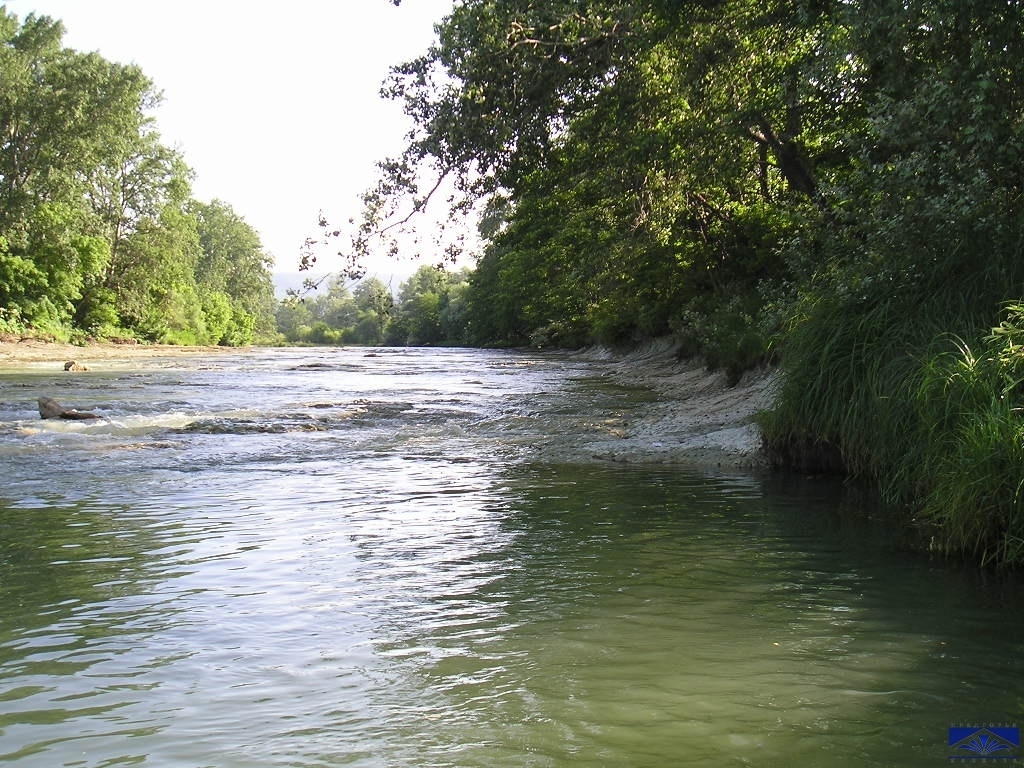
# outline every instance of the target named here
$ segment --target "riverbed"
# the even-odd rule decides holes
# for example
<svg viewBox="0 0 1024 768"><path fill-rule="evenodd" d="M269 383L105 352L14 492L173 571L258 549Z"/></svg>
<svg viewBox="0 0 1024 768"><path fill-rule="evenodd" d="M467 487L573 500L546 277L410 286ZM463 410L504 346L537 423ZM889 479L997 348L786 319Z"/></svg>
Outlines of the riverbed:
<svg viewBox="0 0 1024 768"><path fill-rule="evenodd" d="M1016 724L1024 714L1024 595L1019 584L910 552L856 491L824 479L775 477L752 467L676 461L671 444L647 457L614 448L636 438L651 413L670 413L663 390L626 382L617 363L586 356L463 350L277 349L106 360L77 375L44 361L0 371L0 760L21 766L659 766L663 765L930 766L949 759L948 728L960 724ZM93 421L39 420L39 395L100 415Z"/></svg>

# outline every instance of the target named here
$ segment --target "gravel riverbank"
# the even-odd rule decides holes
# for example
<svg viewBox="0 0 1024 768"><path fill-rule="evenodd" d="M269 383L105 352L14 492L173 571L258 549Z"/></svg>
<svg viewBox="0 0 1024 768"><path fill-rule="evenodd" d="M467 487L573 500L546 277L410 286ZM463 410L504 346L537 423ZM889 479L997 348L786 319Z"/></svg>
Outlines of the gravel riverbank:
<svg viewBox="0 0 1024 768"><path fill-rule="evenodd" d="M778 374L774 368L764 368L748 372L736 386L729 386L724 372L709 372L700 360L680 360L674 344L661 340L621 355L600 349L580 353L606 363L610 380L623 385L645 387L656 393L656 398L641 414L619 424L604 437L595 439L593 446L594 454L611 460L627 462L661 462L732 468L760 468L766 465L760 433L753 420L757 413L770 407Z"/></svg>

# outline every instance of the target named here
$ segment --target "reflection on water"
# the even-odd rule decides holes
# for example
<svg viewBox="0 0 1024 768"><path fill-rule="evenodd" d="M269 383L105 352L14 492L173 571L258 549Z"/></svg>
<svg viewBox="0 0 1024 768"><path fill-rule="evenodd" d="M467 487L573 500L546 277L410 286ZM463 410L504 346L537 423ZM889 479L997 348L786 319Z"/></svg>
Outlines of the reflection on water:
<svg viewBox="0 0 1024 768"><path fill-rule="evenodd" d="M502 354L446 351L366 358L351 350L303 360L279 351L170 369L101 372L60 397L107 409L107 423L90 429L49 428L25 414L37 392L70 381L40 371L0 377L0 456L7 474L0 505L0 760L28 766L377 766L932 765L947 759L946 728L954 722L1019 722L1023 708L1021 589L904 552L890 530L846 509L861 504L841 488L824 482L580 462L577 448L592 409L629 413L651 397L605 386L582 363ZM561 434L572 462L547 458Z"/></svg>

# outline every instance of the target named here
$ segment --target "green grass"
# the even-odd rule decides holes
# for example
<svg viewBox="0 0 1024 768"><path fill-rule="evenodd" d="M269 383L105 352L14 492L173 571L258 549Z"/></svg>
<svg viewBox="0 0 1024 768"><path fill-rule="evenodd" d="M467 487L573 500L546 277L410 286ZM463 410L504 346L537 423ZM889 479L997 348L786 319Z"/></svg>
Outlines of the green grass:
<svg viewBox="0 0 1024 768"><path fill-rule="evenodd" d="M979 342L976 352L960 338L951 342L952 349L929 359L923 368L915 398L921 438L927 449L924 463L916 469L921 482L921 517L937 524L941 535L938 545L947 552L966 552L987 564L1024 564L1024 395L1021 391L1021 375L1024 370L1024 307L1010 304L1003 321Z"/></svg>
<svg viewBox="0 0 1024 768"><path fill-rule="evenodd" d="M876 485L892 508L901 510L906 519L934 529L933 548L948 554L973 558L987 565L1014 567L1024 565L1024 362L1024 305L1009 305L999 326L987 327L967 310L981 303L965 300L960 308L939 302L914 306L891 300L860 302L834 295L805 303L786 339L785 379L776 407L761 419L767 447L777 462L810 471L838 470Z"/></svg>

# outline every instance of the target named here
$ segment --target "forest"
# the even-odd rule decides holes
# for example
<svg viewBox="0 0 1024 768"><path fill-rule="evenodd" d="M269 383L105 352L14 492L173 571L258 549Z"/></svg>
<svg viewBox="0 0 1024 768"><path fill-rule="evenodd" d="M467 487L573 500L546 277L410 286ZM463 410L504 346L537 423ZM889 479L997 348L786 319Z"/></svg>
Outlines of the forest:
<svg viewBox="0 0 1024 768"><path fill-rule="evenodd" d="M327 260L338 273L325 295L275 304L259 237L224 203L192 200L185 161L163 145L147 115L156 93L140 70L62 48L58 21L4 16L0 54L0 329L30 326L58 336L109 338L120 335L168 343L449 344L558 347L636 344L648 338L674 335L681 350L738 380L753 366L777 365L782 381L775 406L760 419L768 454L776 465L809 473L836 472L871 486L939 552L1006 567L1024 563L1024 198L1024 10L1017 0L463 0L436 27L436 41L423 55L395 65L381 95L401 104L413 125L399 154L380 160L378 182L363 195L363 209L348 226L322 220L303 265ZM449 213L423 254L425 262L453 261L469 247L458 226L469 217L479 223L475 270L456 272L425 265L395 292L372 278L357 282L371 253L395 253L427 207Z"/></svg>
<svg viewBox="0 0 1024 768"><path fill-rule="evenodd" d="M395 291L372 278L357 284L340 274L327 289L277 302L270 272L274 259L264 251L258 233L223 201L203 202L192 198L187 160L162 142L151 114L161 98L155 84L137 67L109 62L97 53L81 53L64 46L62 22L31 14L22 21L0 8L0 251L0 337L34 336L76 342L95 340L233 346L286 343L432 345L469 343L464 315L467 274L424 266Z"/></svg>
<svg viewBox="0 0 1024 768"><path fill-rule="evenodd" d="M30 14L21 22L0 6L0 335L30 334L61 340L137 340L173 344L243 345L277 338L269 256L264 253L257 233L223 201L200 202L190 195L190 170L181 154L162 143L150 113L160 98L154 85L138 67L113 63L94 53L80 53L64 46L62 22Z"/></svg>
<svg viewBox="0 0 1024 768"><path fill-rule="evenodd" d="M397 292L374 275L354 281L342 274L333 275L324 292L298 292L279 303L276 315L278 330L286 343L305 344L392 346L470 346L468 317L468 295L471 270L465 268L456 271L425 264L399 286Z"/></svg>

